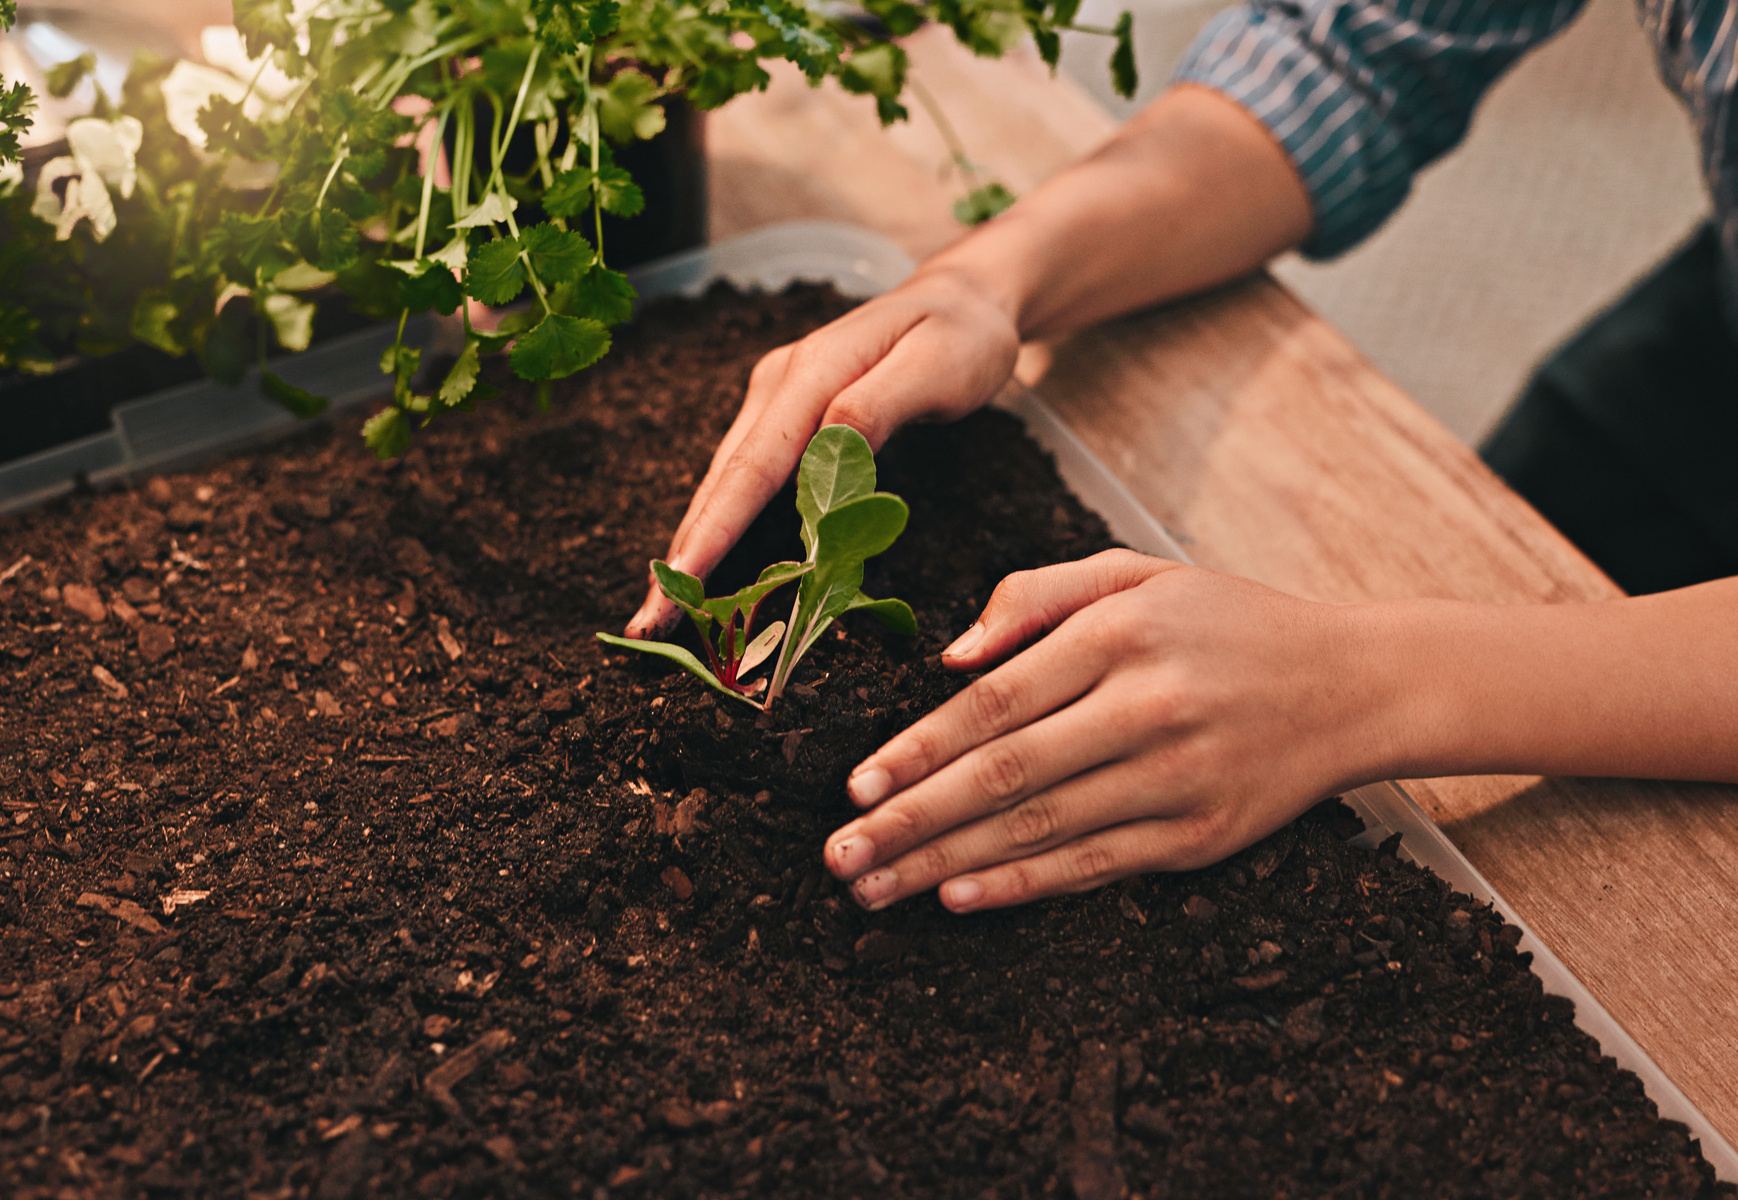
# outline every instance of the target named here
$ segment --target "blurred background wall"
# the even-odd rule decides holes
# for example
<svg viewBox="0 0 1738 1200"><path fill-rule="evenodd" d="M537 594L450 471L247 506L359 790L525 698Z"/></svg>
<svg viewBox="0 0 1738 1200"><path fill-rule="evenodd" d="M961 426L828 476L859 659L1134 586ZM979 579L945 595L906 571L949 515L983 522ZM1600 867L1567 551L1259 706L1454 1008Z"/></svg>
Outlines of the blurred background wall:
<svg viewBox="0 0 1738 1200"><path fill-rule="evenodd" d="M1466 441L1476 443L1507 409L1539 360L1684 237L1707 210L1692 134L1681 108L1657 77L1651 51L1629 0L1592 0L1569 30L1527 59L1489 93L1464 146L1423 175L1406 207L1368 242L1335 262L1316 265L1292 255L1276 265L1276 274L1347 335L1371 360ZM1120 117L1158 93L1197 30L1225 5L1214 0L1084 0L1080 20L1109 24L1124 6L1133 10L1143 87L1132 105L1108 90L1105 39L1069 34L1063 67Z"/></svg>

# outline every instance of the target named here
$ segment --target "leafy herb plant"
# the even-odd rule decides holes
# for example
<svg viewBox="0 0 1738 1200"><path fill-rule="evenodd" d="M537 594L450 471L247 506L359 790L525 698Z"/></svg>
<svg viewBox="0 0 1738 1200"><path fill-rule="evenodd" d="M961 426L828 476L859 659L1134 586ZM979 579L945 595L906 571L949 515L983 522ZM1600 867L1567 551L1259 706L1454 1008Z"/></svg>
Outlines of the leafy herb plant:
<svg viewBox="0 0 1738 1200"><path fill-rule="evenodd" d="M1111 70L1120 90L1134 89L1128 20L1109 30L1075 23L1079 0L862 0L873 23L818 0L232 0L236 33L206 41L204 64L138 58L119 97L97 91L94 111L68 128L69 153L43 167L32 195L0 170L0 369L47 370L67 354L99 354L136 340L171 354L197 353L212 376L233 382L257 362L266 392L304 416L327 404L264 369L270 345L298 351L312 338L317 297L340 291L363 313L397 321L398 335L381 360L393 399L364 425L366 442L382 459L404 453L416 430L447 411L471 409L494 393L481 377L482 356L505 351L516 375L544 386L597 362L637 298L626 276L610 266L602 215L636 216L645 196L613 151L664 129L665 104L679 98L704 111L771 82L764 61L789 60L816 86L827 79L873 100L883 123L903 119L909 60L897 40L927 20L945 23L975 53L999 56L1028 34L1054 68L1064 29L1106 34L1115 44ZM463 323L462 348L439 382L422 380L422 352L403 340L409 316L433 310ZM982 220L1013 200L1000 185L982 185L956 145L972 194L961 213ZM17 89L0 94L0 162L29 107ZM525 303L490 331L473 326L468 300L496 308ZM78 59L53 71L50 90L67 95L92 65ZM510 169L509 148L529 142L529 166ZM11 19L14 0L0 0L0 25Z"/></svg>
<svg viewBox="0 0 1738 1200"><path fill-rule="evenodd" d="M658 560L652 565L661 592L687 614L698 630L709 660L706 664L686 648L670 643L597 634L607 644L665 657L725 694L768 710L789 683L793 670L837 617L854 610L870 613L896 632L914 634L917 622L909 606L897 599L874 600L861 591L865 561L885 551L905 529L909 509L899 497L875 490L876 472L872 451L860 433L846 425L829 425L818 431L805 451L798 472L797 504L806 559L769 565L754 584L730 596L706 599L701 581ZM773 592L794 581L798 587L789 618L753 632L760 609ZM749 684L745 677L770 658L775 662L769 677Z"/></svg>

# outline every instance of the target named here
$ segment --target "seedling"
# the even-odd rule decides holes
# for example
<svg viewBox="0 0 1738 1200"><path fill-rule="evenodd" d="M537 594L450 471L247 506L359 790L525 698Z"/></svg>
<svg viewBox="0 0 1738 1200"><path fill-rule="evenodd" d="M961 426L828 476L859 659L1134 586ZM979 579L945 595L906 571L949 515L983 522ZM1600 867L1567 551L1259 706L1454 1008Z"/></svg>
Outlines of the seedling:
<svg viewBox="0 0 1738 1200"><path fill-rule="evenodd" d="M861 592L865 561L885 551L903 531L910 511L899 497L875 490L876 474L873 453L863 436L845 424L821 428L806 448L798 473L797 508L802 521L801 536L808 555L803 562L781 562L764 569L756 583L730 596L706 599L701 581L658 560L652 566L660 591L687 614L699 631L709 666L681 645L598 633L604 643L668 658L722 693L768 711L787 685L796 666L836 618L849 611L867 611L897 633L915 634L917 622L909 606L898 599L875 600ZM773 592L793 581L798 587L790 618L753 633L760 608ZM745 679L778 648L771 676L751 684Z"/></svg>

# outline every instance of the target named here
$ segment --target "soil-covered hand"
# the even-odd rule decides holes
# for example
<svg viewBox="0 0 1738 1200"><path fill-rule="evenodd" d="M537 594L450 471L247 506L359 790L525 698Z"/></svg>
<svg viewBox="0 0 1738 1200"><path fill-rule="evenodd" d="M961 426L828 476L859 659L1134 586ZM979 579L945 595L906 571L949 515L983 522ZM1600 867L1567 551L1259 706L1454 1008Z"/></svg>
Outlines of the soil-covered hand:
<svg viewBox="0 0 1738 1200"><path fill-rule="evenodd" d="M1355 683L1382 656L1354 607L1305 602L1242 579L1123 551L1109 551L1079 562L1013 575L1000 585L976 624L943 654L947 666L980 670L1045 635L895 738L856 768L849 785L853 801L871 811L834 833L824 850L827 864L871 910L938 886L943 903L956 912L1008 905L1052 894L1085 890L1143 871L1197 869L1262 838L1326 795L1380 776L1395 738L1383 732L1387 689Z"/></svg>
<svg viewBox="0 0 1738 1200"><path fill-rule="evenodd" d="M666 560L676 569L705 578L790 475L815 432L827 424L847 424L862 433L876 451L900 425L915 419L955 420L989 400L1009 379L1019 344L1013 314L959 271L943 268L923 271L895 291L875 299L799 341L772 351L754 368L743 407L721 443L671 543ZM629 636L643 637L673 622L678 614L654 584L628 627Z"/></svg>

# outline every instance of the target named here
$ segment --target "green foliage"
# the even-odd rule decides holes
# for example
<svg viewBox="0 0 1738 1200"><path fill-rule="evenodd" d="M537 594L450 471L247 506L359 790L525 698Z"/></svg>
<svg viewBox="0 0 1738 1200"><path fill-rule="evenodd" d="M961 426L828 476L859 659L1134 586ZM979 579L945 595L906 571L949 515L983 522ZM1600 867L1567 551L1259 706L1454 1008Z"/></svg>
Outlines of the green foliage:
<svg viewBox="0 0 1738 1200"><path fill-rule="evenodd" d="M263 371L260 376L262 391L298 417L311 418L324 412L328 405L327 399L290 384L273 371Z"/></svg>
<svg viewBox="0 0 1738 1200"><path fill-rule="evenodd" d="M1114 29L1115 47L1110 63L1114 88L1123 98L1132 98L1138 86L1138 76L1133 45L1132 26L1132 13L1122 12Z"/></svg>
<svg viewBox="0 0 1738 1200"><path fill-rule="evenodd" d="M116 220L100 232L81 219L65 243L37 216L13 166L34 102L27 89L0 81L0 350L0 369L43 370L69 355L103 353L136 342L198 357L216 378L237 381L275 345L294 350L314 336L317 300L340 291L354 310L400 322L412 311L459 315L465 348L430 396L413 387L421 354L399 341L383 362L393 393L391 408L369 421L366 442L379 455L401 454L417 429L445 412L472 408L494 392L481 381L483 356L507 350L513 371L543 386L592 364L610 348L610 329L633 316L635 290L609 263L602 214L631 218L643 212L646 197L611 149L659 135L675 99L704 110L768 85L767 61L788 60L816 83L828 78L874 102L884 123L905 118L909 60L897 41L927 20L948 24L976 53L999 54L1029 34L1052 64L1060 31L1076 25L1077 0L865 0L886 31L872 31L822 0L350 0L313 6L282 0L234 0L234 20L247 53L271 72L246 67L217 87L210 72L139 54L118 97L98 93L91 115L139 142L132 163L104 167ZM1114 29L1090 29L1118 41L1112 69L1119 87L1134 86L1127 17ZM495 307L524 303L490 335L471 328L466 299ZM72 92L95 66L89 57L56 67L50 83L57 96ZM294 411L316 411L320 400L268 374L264 387ZM988 216L1009 197L981 187L963 202L973 220ZM427 173L429 144L446 145L452 183L437 184ZM531 164L505 161L509 145L536 147ZM0 29L14 22L16 0L0 0Z"/></svg>
<svg viewBox="0 0 1738 1200"><path fill-rule="evenodd" d="M521 378L538 381L564 378L596 362L610 348L609 328L598 320L551 312L544 316L537 325L516 340L509 357L513 369Z"/></svg>
<svg viewBox="0 0 1738 1200"><path fill-rule="evenodd" d="M93 74L98 64L94 54L88 52L71 60L56 65L49 69L46 81L50 95L58 99L65 99L84 79Z"/></svg>
<svg viewBox="0 0 1738 1200"><path fill-rule="evenodd" d="M651 565L659 590L691 619L706 650L709 666L679 645L597 634L607 644L669 658L719 691L750 703L764 688L766 709L782 692L794 668L834 619L849 611L872 614L897 633L916 633L915 617L904 601L872 599L860 592L865 560L886 550L905 528L909 510L899 497L874 491L876 475L873 455L865 439L849 426L831 425L818 432L807 447L798 474L797 504L807 556L803 562L779 562L764 569L755 583L729 596L706 599L702 582L660 560ZM760 608L772 593L794 581L799 585L791 619L754 631ZM771 679L749 684L745 677L771 655L780 646Z"/></svg>
<svg viewBox="0 0 1738 1200"><path fill-rule="evenodd" d="M1002 212L1015 203L1017 198L1009 189L999 182L992 181L976 188L965 197L955 203L953 210L954 217L959 223L970 226L981 224Z"/></svg>

